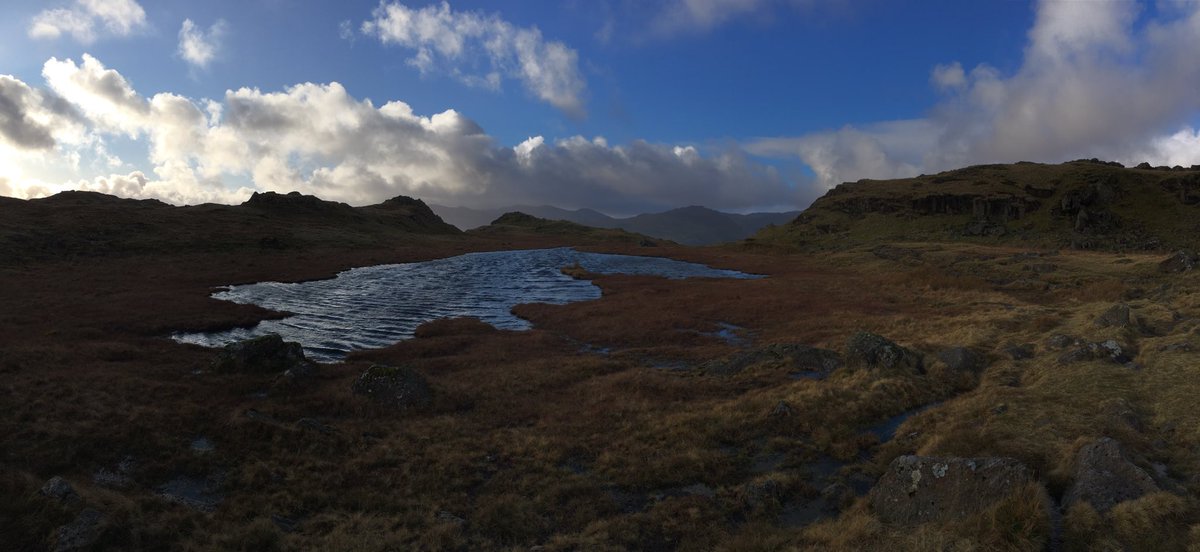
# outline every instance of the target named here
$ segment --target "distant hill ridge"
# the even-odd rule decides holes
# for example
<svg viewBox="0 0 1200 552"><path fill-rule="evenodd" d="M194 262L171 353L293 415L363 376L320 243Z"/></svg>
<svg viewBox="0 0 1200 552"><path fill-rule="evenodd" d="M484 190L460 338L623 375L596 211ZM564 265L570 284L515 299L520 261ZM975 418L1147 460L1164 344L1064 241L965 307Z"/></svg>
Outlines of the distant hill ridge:
<svg viewBox="0 0 1200 552"><path fill-rule="evenodd" d="M619 229L689 245L705 245L742 240L771 224L787 224L800 212L736 214L722 212L699 206L683 207L659 213L643 214L626 218L615 218L591 209L569 210L551 206L517 206L498 209L475 209L460 207L448 207L434 204L429 207L445 220L464 230L485 226L507 212L519 212L549 220L561 220L599 228Z"/></svg>
<svg viewBox="0 0 1200 552"><path fill-rule="evenodd" d="M1054 165L1031 163L980 165L907 179L855 181L841 184L816 201L790 223L758 232L752 242L780 245L824 248L899 241L970 241L1001 244L1006 243L1061 248L1119 250L1159 250L1196 247L1200 242L1200 167L1152 167L1147 164L1128 169L1119 164L1091 159Z"/></svg>

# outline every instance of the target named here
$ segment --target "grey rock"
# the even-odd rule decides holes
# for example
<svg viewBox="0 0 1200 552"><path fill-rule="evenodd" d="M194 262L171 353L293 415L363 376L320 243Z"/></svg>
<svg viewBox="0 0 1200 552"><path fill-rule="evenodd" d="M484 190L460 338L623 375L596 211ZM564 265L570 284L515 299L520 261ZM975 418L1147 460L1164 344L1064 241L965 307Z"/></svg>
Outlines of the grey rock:
<svg viewBox="0 0 1200 552"><path fill-rule="evenodd" d="M883 522L910 525L936 521L942 522L960 519L987 510L1007 498L1022 486L1035 480L1031 471L1016 459L993 457L978 458L901 456L892 461L887 470L867 496L873 511Z"/></svg>
<svg viewBox="0 0 1200 552"><path fill-rule="evenodd" d="M122 461L117 464L114 469L102 468L98 469L93 475L93 482L99 485L111 488L120 489L124 489L133 484L133 473L136 467L136 463L132 456L126 456Z"/></svg>
<svg viewBox="0 0 1200 552"><path fill-rule="evenodd" d="M1147 472L1133 463L1127 458L1118 442L1110 438L1104 437L1081 448L1076 458L1077 465L1073 484L1064 495L1063 505L1067 508L1080 501L1089 502L1098 512L1106 512L1118 503L1135 499L1147 494L1159 491L1159 487Z"/></svg>
<svg viewBox="0 0 1200 552"><path fill-rule="evenodd" d="M962 372L979 372L985 368L987 364L986 358L971 349L964 347L953 347L939 352L936 357L952 370Z"/></svg>
<svg viewBox="0 0 1200 552"><path fill-rule="evenodd" d="M785 401L779 401L775 407L771 410L770 417L789 417L794 413L794 409Z"/></svg>
<svg viewBox="0 0 1200 552"><path fill-rule="evenodd" d="M1136 367L1126 348L1116 341L1111 339L1101 342L1092 342L1076 341L1074 346L1061 354L1058 358L1059 364L1067 364L1092 360L1105 360L1113 363L1125 365L1132 368Z"/></svg>
<svg viewBox="0 0 1200 552"><path fill-rule="evenodd" d="M302 369L309 364L304 355L301 345L295 342L285 342L279 335L270 334L233 343L225 346L212 362L212 370L221 373L238 373L261 374L280 373L295 369Z"/></svg>
<svg viewBox="0 0 1200 552"><path fill-rule="evenodd" d="M204 478L181 476L177 477L158 487L156 491L159 496L169 502L176 503L197 511L208 513L214 512L224 498L219 491L220 486L224 479L222 474L217 473Z"/></svg>
<svg viewBox="0 0 1200 552"><path fill-rule="evenodd" d="M403 366L397 367L382 365L373 365L358 378L352 386L352 391L356 394L364 396L376 402L401 409L426 407L432 402L432 390L423 376L412 368Z"/></svg>
<svg viewBox="0 0 1200 552"><path fill-rule="evenodd" d="M201 455L207 454L215 450L215 446L207 437L199 437L190 442L190 448L192 452Z"/></svg>
<svg viewBox="0 0 1200 552"><path fill-rule="evenodd" d="M62 502L74 502L79 500L79 497L72 485L62 477L54 476L45 483L38 492L44 496Z"/></svg>
<svg viewBox="0 0 1200 552"><path fill-rule="evenodd" d="M466 523L466 519L447 511L438 511L435 517L439 523L447 523L460 526Z"/></svg>
<svg viewBox="0 0 1200 552"><path fill-rule="evenodd" d="M86 508L70 523L60 527L56 530L54 543L52 550L56 552L66 552L92 549L103 535L106 528L105 517L95 509Z"/></svg>
<svg viewBox="0 0 1200 552"><path fill-rule="evenodd" d="M898 345L883 337L869 332L858 332L848 340L846 348L846 363L848 367L907 372L917 374L924 373L923 358L920 354Z"/></svg>
<svg viewBox="0 0 1200 552"><path fill-rule="evenodd" d="M1056 334L1046 339L1047 346L1054 349L1062 349L1077 342L1076 338L1063 334Z"/></svg>
<svg viewBox="0 0 1200 552"><path fill-rule="evenodd" d="M1187 250L1178 250L1159 264L1159 271L1166 273L1178 273L1193 270L1200 266L1200 257L1195 252Z"/></svg>
<svg viewBox="0 0 1200 552"><path fill-rule="evenodd" d="M1131 308L1126 304L1117 304L1108 309L1095 320L1095 325L1102 328L1113 327L1131 327Z"/></svg>
<svg viewBox="0 0 1200 552"><path fill-rule="evenodd" d="M336 432L336 429L314 418L301 418L296 423L296 427L307 430L315 431L322 434L332 434Z"/></svg>

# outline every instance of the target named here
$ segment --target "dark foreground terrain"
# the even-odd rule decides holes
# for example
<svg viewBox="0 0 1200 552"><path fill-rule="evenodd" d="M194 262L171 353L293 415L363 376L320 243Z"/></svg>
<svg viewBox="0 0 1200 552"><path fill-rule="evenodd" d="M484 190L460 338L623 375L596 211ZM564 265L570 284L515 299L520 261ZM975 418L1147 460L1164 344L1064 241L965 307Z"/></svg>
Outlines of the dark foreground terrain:
<svg viewBox="0 0 1200 552"><path fill-rule="evenodd" d="M1015 165L887 183L860 183L822 199L794 223L738 245L700 249L513 215L470 234L446 228L415 200L355 209L296 196L262 196L242 206L179 208L74 194L30 202L0 201L0 527L6 549L369 550L779 550L1184 550L1200 546L1200 408L1200 270L1184 248L1195 249L1200 207L1189 201L1190 171L1136 170L1081 162L1058 166ZM769 276L758 280L683 280L567 272L602 287L603 299L566 305L522 304L514 311L535 324L530 332L500 331L467 318L429 323L411 340L314 369L283 352L239 358L165 339L172 332L249 324L274 313L209 299L212 287L237 282L320 278L351 266L428 259L471 251L560 245L603 251L668 256ZM1011 188L1034 187L1022 209L989 210ZM943 206L926 208L933 178L954 177ZM1062 199L1095 188L1086 205Z"/></svg>

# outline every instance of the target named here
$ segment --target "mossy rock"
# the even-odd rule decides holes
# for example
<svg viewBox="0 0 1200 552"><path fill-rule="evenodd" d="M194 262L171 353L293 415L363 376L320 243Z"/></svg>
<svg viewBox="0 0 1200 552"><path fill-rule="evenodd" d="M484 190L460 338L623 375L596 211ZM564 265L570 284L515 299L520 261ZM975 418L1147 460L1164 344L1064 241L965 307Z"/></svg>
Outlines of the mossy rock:
<svg viewBox="0 0 1200 552"><path fill-rule="evenodd" d="M279 373L302 367L307 367L310 363L306 359L301 345L296 342L286 342L276 333L227 344L212 362L212 370L221 373L237 373L268 374Z"/></svg>
<svg viewBox="0 0 1200 552"><path fill-rule="evenodd" d="M423 408L432 403L433 393L427 381L421 374L409 367L382 365L376 364L367 369L352 385L352 391L357 395L364 396L375 402L400 409Z"/></svg>

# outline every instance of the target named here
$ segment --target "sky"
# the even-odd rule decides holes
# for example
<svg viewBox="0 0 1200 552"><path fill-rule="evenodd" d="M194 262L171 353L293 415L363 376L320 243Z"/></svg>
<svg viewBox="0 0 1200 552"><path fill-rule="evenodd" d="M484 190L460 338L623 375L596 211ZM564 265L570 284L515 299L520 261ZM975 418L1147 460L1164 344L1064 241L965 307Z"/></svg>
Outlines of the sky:
<svg viewBox="0 0 1200 552"><path fill-rule="evenodd" d="M0 195L33 199L76 188L177 204L240 203L255 191L301 192L361 206L404 194L440 204L483 208L545 204L627 215L697 204L736 212L801 209L842 181L916 176L974 164L1090 158L1159 165L1200 165L1200 2L1193 0L905 0L532 0L519 2L364 0L5 0L0 9Z"/></svg>

